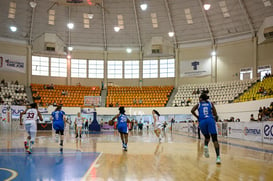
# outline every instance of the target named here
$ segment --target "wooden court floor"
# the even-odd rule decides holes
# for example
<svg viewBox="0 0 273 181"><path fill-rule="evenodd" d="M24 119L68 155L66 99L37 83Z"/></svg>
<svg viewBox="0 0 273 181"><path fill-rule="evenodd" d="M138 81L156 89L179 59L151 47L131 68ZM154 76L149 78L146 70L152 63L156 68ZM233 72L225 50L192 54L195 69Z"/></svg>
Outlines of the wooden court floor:
<svg viewBox="0 0 273 181"><path fill-rule="evenodd" d="M222 165L216 165L215 162L216 157L212 143L209 144L210 158L203 157L203 140L199 140L191 136L168 132L160 144L151 130L137 131L130 131L129 138L128 151L124 152L121 147L121 143L119 135L116 131L108 131L98 134L83 133L82 139L75 139L75 133L66 129L63 154L59 152L59 146L54 139L54 133L50 131L37 133L36 142L33 149L33 153L29 155L24 152L23 145L24 138L26 134L24 130L8 131L1 130L0 134L1 138L0 143L0 181L14 176L14 180L87 180L110 181L181 181L200 181L209 180L213 181L220 180L227 181L240 180L246 180L273 181L273 145L264 144L244 141L234 139L220 138L220 142Z"/></svg>

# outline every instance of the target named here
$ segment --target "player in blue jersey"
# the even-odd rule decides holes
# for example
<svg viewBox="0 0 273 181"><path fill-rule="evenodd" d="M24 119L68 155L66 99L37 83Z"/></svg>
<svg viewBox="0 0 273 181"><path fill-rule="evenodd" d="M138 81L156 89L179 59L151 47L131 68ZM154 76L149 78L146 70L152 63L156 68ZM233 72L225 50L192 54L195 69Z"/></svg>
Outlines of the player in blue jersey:
<svg viewBox="0 0 273 181"><path fill-rule="evenodd" d="M216 155L217 156L216 163L219 164L221 163L220 155L220 151L219 144L217 139L217 135L215 119L213 118L217 117L217 113L215 108L213 104L209 101L208 102L209 96L206 95L208 94L202 93L199 98L199 104L196 105L192 108L191 113L197 118L199 122L199 126L203 135L204 135L205 139L204 144L205 144L204 149L204 156L208 158L209 156L208 144L210 140L210 135L212 138L212 140L214 144ZM199 114L198 115L194 112L198 109Z"/></svg>
<svg viewBox="0 0 273 181"><path fill-rule="evenodd" d="M61 135L60 138L61 138L60 140L60 144L61 148L63 145L64 135L65 121L66 117L65 119L65 113L66 112L62 111L62 106L60 105L59 104L53 113L52 111L51 117L52 115L51 119L53 122L53 127L56 132L56 140L58 143L59 137L59 135ZM62 152L62 147L61 150Z"/></svg>
<svg viewBox="0 0 273 181"><path fill-rule="evenodd" d="M131 122L130 121L125 113L125 111L124 107L119 107L119 114L118 114L110 121L112 122L116 119L118 120L117 124L117 128L120 134L121 139L122 143L122 148L123 146L124 151L127 151L128 135L128 131L127 122Z"/></svg>

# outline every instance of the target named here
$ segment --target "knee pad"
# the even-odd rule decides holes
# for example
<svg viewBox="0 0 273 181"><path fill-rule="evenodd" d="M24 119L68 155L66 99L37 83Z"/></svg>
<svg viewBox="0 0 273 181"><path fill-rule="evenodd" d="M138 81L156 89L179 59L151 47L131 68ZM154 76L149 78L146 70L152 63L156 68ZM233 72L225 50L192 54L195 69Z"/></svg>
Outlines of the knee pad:
<svg viewBox="0 0 273 181"><path fill-rule="evenodd" d="M217 136L217 134L213 134L211 135L212 139L213 142L217 142L218 141Z"/></svg>

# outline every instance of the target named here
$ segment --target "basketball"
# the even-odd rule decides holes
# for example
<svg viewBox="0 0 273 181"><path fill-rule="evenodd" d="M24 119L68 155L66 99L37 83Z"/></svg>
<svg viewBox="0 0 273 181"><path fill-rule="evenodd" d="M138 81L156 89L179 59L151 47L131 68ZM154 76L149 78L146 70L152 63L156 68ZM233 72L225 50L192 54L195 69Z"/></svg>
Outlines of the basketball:
<svg viewBox="0 0 273 181"><path fill-rule="evenodd" d="M108 121L108 124L111 126L115 125L114 124L114 122L115 121L112 120Z"/></svg>

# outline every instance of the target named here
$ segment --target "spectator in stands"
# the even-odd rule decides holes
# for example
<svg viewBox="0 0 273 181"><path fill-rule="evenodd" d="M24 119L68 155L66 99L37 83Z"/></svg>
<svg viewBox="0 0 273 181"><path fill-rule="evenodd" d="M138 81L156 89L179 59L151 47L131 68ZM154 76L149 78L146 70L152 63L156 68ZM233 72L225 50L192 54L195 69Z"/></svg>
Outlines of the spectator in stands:
<svg viewBox="0 0 273 181"><path fill-rule="evenodd" d="M101 84L101 90L105 89L104 88L104 81L102 79Z"/></svg>
<svg viewBox="0 0 273 181"><path fill-rule="evenodd" d="M17 85L19 85L18 80L16 80L14 84Z"/></svg>
<svg viewBox="0 0 273 181"><path fill-rule="evenodd" d="M1 81L1 84L5 85L3 84L5 84L5 80L3 78Z"/></svg>
<svg viewBox="0 0 273 181"><path fill-rule="evenodd" d="M252 113L250 116L250 121L258 121L256 120L255 119L253 114Z"/></svg>
<svg viewBox="0 0 273 181"><path fill-rule="evenodd" d="M268 94L269 95L273 95L273 90L270 88L269 87Z"/></svg>
<svg viewBox="0 0 273 181"><path fill-rule="evenodd" d="M191 98L189 97L186 103L186 107L187 105L188 107L191 102Z"/></svg>
<svg viewBox="0 0 273 181"><path fill-rule="evenodd" d="M140 97L139 101L139 104L142 104L142 99Z"/></svg>
<svg viewBox="0 0 273 181"><path fill-rule="evenodd" d="M54 99L53 106L57 106L57 103Z"/></svg>
<svg viewBox="0 0 273 181"><path fill-rule="evenodd" d="M136 99L133 99L133 103L134 105L137 104L137 103Z"/></svg>
<svg viewBox="0 0 273 181"><path fill-rule="evenodd" d="M240 119L238 118L234 121L236 122L240 122Z"/></svg>
<svg viewBox="0 0 273 181"><path fill-rule="evenodd" d="M119 102L116 102L116 103L115 107L119 107Z"/></svg>
<svg viewBox="0 0 273 181"><path fill-rule="evenodd" d="M177 107L179 106L175 103L175 105L173 106Z"/></svg>
<svg viewBox="0 0 273 181"><path fill-rule="evenodd" d="M62 95L66 95L67 94L65 90L62 90L61 96Z"/></svg>
<svg viewBox="0 0 273 181"><path fill-rule="evenodd" d="M184 103L185 105L185 101L184 96L181 101L181 105L182 107Z"/></svg>
<svg viewBox="0 0 273 181"><path fill-rule="evenodd" d="M193 95L196 94L196 90L193 90L193 94L192 92Z"/></svg>
<svg viewBox="0 0 273 181"><path fill-rule="evenodd" d="M196 92L196 94L200 94L200 92L199 87Z"/></svg>
<svg viewBox="0 0 273 181"><path fill-rule="evenodd" d="M113 103L111 102L109 105L109 107L113 107Z"/></svg>

